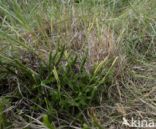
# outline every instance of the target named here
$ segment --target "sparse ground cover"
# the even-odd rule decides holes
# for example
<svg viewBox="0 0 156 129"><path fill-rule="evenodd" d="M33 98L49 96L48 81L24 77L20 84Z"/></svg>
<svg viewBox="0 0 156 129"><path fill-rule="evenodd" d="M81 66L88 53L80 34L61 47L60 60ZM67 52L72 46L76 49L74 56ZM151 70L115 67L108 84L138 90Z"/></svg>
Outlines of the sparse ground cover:
<svg viewBox="0 0 156 129"><path fill-rule="evenodd" d="M129 128L121 124L124 118L129 119L133 118L140 119L148 118L156 121L156 102L155 98L156 92L156 0L82 0L74 1L70 0L66 1L60 0L0 0L0 129L54 129L58 128L63 129L123 129Z"/></svg>

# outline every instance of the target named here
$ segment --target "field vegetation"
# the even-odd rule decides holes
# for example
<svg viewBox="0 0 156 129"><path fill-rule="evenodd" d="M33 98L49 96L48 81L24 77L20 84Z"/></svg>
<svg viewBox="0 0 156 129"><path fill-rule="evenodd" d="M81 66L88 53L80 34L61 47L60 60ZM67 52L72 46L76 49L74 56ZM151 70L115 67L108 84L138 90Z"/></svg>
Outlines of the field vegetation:
<svg viewBox="0 0 156 129"><path fill-rule="evenodd" d="M41 0L0 0L0 129L126 129L126 126L122 125L123 117L127 119L136 118L144 118L156 120L156 26L156 0Z"/></svg>

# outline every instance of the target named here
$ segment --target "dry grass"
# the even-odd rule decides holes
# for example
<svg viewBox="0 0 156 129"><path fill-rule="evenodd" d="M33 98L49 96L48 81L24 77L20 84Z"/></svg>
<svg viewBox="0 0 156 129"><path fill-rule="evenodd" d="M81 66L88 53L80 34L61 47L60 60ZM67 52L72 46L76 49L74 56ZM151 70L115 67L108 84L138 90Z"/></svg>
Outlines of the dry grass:
<svg viewBox="0 0 156 129"><path fill-rule="evenodd" d="M155 54L156 50L155 39L155 0L131 1L124 2L123 0L117 1L99 1L99 3L92 0L86 2L82 0L78 5L71 2L63 4L55 2L53 4L45 2L36 4L36 1L32 1L32 5L27 3L26 9L19 8L12 3L16 9L8 8L4 4L0 5L0 9L4 12L5 19L0 17L1 28L0 35L1 39L0 54L0 65L3 69L0 69L0 86L2 89L0 95L9 98L9 104L0 104L0 112L4 111L5 106L9 110L5 112L6 116L11 116L10 121L12 124L11 128L15 128L48 129L62 128L85 129L130 129L122 125L122 117L129 119L132 117L141 118L150 118L155 120L156 113L155 91L156 93L156 69ZM4 119L0 114L0 126L5 124ZM61 93L64 98L58 99ZM86 62L82 59L87 58ZM65 49L62 54L62 48ZM86 103L86 106L81 106Z"/></svg>

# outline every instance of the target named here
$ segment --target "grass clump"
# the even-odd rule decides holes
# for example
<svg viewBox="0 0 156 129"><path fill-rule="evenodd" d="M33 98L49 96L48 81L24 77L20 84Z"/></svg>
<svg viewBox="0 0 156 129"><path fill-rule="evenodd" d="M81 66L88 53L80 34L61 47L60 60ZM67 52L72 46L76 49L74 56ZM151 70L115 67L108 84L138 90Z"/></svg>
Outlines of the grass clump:
<svg viewBox="0 0 156 129"><path fill-rule="evenodd" d="M3 72L4 70L6 74L1 81L2 84L5 78L7 78L6 83L10 83L9 87L12 89L7 89L6 95L9 94L10 98L10 102L15 106L14 113L19 113L21 111L20 116L24 117L31 115L31 117L38 117L42 114L46 114L51 120L56 121L56 115L63 119L68 118L68 123L74 119L74 123L81 122L79 123L83 124L83 116L81 112L84 112L88 107L94 103L98 103L99 92L101 94L106 92L106 81L108 86L110 82L108 81L107 76L111 74L110 70L112 69L113 65L108 70L103 67L104 62L103 62L90 72L85 68L86 58L79 61L77 56L73 57L62 47L57 49L55 53L50 53L49 57L47 62L38 59L35 54L31 54L31 60L28 62L23 62L23 58L19 60L17 57L1 56L1 66ZM114 60L114 64L116 60Z"/></svg>

